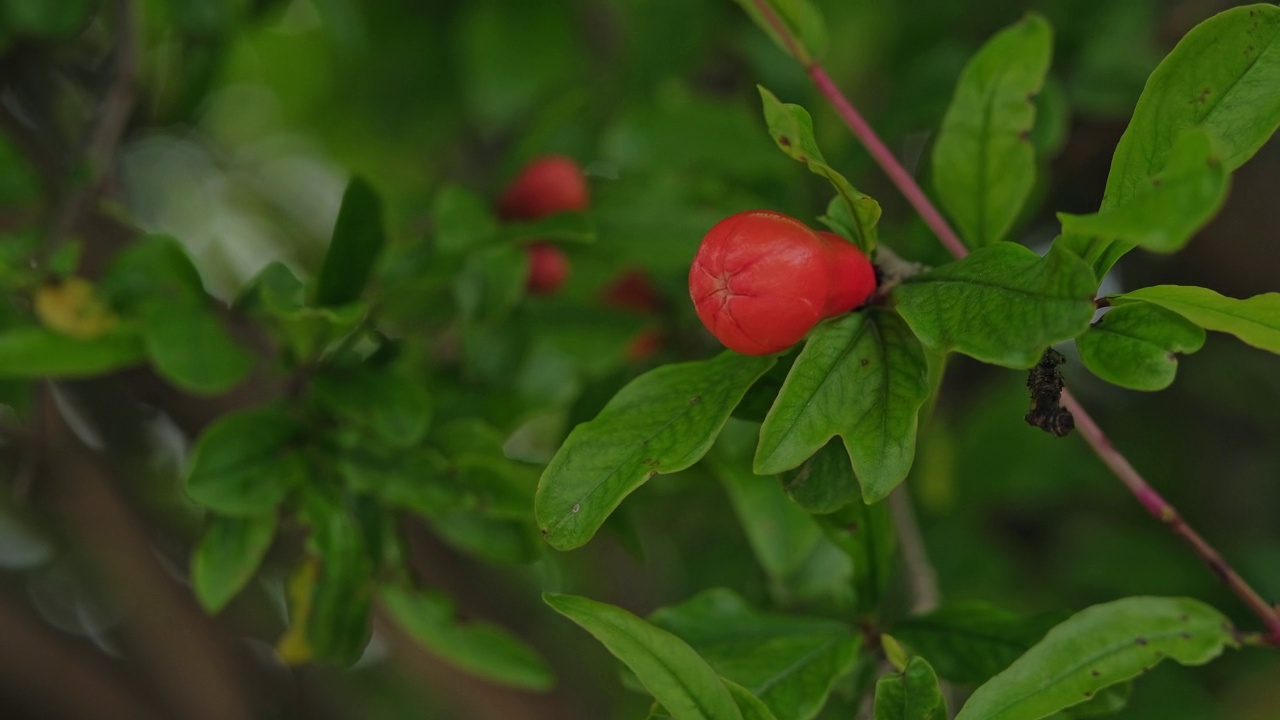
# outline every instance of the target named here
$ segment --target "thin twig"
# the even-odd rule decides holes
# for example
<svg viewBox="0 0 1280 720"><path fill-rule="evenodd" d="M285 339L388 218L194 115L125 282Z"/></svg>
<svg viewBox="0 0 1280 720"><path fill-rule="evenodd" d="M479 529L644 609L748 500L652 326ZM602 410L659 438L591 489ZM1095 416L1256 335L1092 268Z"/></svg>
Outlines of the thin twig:
<svg viewBox="0 0 1280 720"><path fill-rule="evenodd" d="M928 556L927 551L910 497L906 492L906 486L902 485L889 496L888 501L902 555L910 601L910 613L923 614L937 609L942 601L936 572Z"/></svg>
<svg viewBox="0 0 1280 720"><path fill-rule="evenodd" d="M1264 600L1232 567L1225 559L1182 519L1176 508L1156 492L1111 443L1098 425L1069 393L1064 390L1061 401L1075 416L1077 426L1091 447L1146 509L1186 542L1216 576L1262 620L1268 631L1267 643L1280 646L1280 612ZM968 252L957 236L905 168L887 148L846 97L835 85L820 63L810 60L805 67L818 88L900 191L917 210L945 247L957 258L963 258ZM765 0L752 0L780 36L788 39L787 46L793 46L797 41Z"/></svg>

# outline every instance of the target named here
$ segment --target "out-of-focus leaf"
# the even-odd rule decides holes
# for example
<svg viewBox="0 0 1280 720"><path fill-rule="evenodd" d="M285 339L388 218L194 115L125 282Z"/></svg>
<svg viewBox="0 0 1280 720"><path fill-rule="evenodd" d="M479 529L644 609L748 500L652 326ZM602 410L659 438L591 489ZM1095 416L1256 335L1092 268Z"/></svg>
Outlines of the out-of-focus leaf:
<svg viewBox="0 0 1280 720"><path fill-rule="evenodd" d="M1171 311L1145 303L1132 303L1113 308L1076 340L1081 359L1087 368L1103 380L1129 389L1154 391L1169 387L1176 375L1179 355L1192 354L1204 346L1205 331L1194 323Z"/></svg>
<svg viewBox="0 0 1280 720"><path fill-rule="evenodd" d="M43 325L59 333L80 339L87 340L105 335L115 327L119 319L99 296L93 284L79 277L70 277L59 281L47 282L36 290L32 305L34 313Z"/></svg>
<svg viewBox="0 0 1280 720"><path fill-rule="evenodd" d="M687 643L675 635L651 624L620 608L575 596L546 593L543 597L546 603L593 635L616 657L629 667L647 690L675 717L685 720L742 720L742 715L732 697L715 672Z"/></svg>
<svg viewBox="0 0 1280 720"><path fill-rule="evenodd" d="M304 500L302 517L311 528L307 547L320 561L311 596L309 617L306 627L306 637L313 659L348 667L359 658L369 638L373 572L361 529L339 501L310 491Z"/></svg>
<svg viewBox="0 0 1280 720"><path fill-rule="evenodd" d="M425 388L406 372L387 368L362 368L349 371L337 371L317 376L313 387L316 398L342 421L369 428L380 438L395 446L404 447L418 443L426 434L431 419L431 399Z"/></svg>
<svg viewBox="0 0 1280 720"><path fill-rule="evenodd" d="M315 296L317 305L324 306L344 305L359 300L375 262L386 241L383 225L381 201L369 183L357 176L351 180L346 189L325 258L318 277Z"/></svg>
<svg viewBox="0 0 1280 720"><path fill-rule="evenodd" d="M854 501L861 501L861 490L851 467L849 457L841 439L832 439L799 467L784 476L784 489L791 499L808 513L823 514L834 512Z"/></svg>
<svg viewBox="0 0 1280 720"><path fill-rule="evenodd" d="M475 194L456 185L448 185L441 189L436 196L432 207L435 224L435 250L443 255L460 254L474 250L492 241L498 232L498 222L485 201Z"/></svg>
<svg viewBox="0 0 1280 720"><path fill-rule="evenodd" d="M934 670L922 657L912 657L902 672L883 676L877 681L874 705L874 720L947 720L946 706Z"/></svg>
<svg viewBox="0 0 1280 720"><path fill-rule="evenodd" d="M85 377L103 374L141 363L146 355L142 339L136 332L122 328L91 339L78 339L37 326L26 326L0 331L0 377L21 378L53 377L70 378Z"/></svg>
<svg viewBox="0 0 1280 720"><path fill-rule="evenodd" d="M1133 597L1094 606L1080 612L1056 627L1011 666L977 689L967 702L955 720L1022 720L1026 718L1041 718L1089 699L1102 689L1140 675L1167 658L1184 665L1201 665L1219 656L1225 647L1236 646L1230 622L1216 610L1195 600L1181 598Z"/></svg>
<svg viewBox="0 0 1280 720"><path fill-rule="evenodd" d="M240 517L265 515L273 510L291 490L303 484L307 475L306 462L288 445L302 433L302 426L297 420L276 408L268 406L230 413L221 417L202 434L193 451L186 479L187 492L195 500L222 514Z"/></svg>
<svg viewBox="0 0 1280 720"><path fill-rule="evenodd" d="M736 0L757 25L770 37L779 48L806 66L825 53L827 45L827 33L820 11L808 0ZM775 25L781 24L781 29Z"/></svg>
<svg viewBox="0 0 1280 720"><path fill-rule="evenodd" d="M242 380L253 367L253 356L230 339L216 314L208 308L195 303L158 301L147 304L143 312L143 333L148 356L158 372L180 388L199 394L218 394L228 390Z"/></svg>
<svg viewBox="0 0 1280 720"><path fill-rule="evenodd" d="M970 247L982 247L1003 239L1013 224L1032 189L1036 174L1036 151L1029 138L1035 122L1034 96L1041 90L1052 58L1053 31L1047 22L1038 14L1031 14L995 35L977 52L964 69L934 145L932 169L935 186L942 204L957 224L960 235Z"/></svg>
<svg viewBox="0 0 1280 720"><path fill-rule="evenodd" d="M887 503L866 504L858 499L835 512L817 517L828 538L851 559L853 568L852 586L855 593L856 609L862 613L875 613L887 590L895 559L896 543Z"/></svg>
<svg viewBox="0 0 1280 720"><path fill-rule="evenodd" d="M733 409L750 386L776 362L773 357L750 357L727 351L713 359L665 366L644 374L619 391L595 419L574 429L542 475L535 500L535 514L548 543L562 551L585 544L608 516L629 493L654 476L686 469L708 451Z"/></svg>
<svg viewBox="0 0 1280 720"><path fill-rule="evenodd" d="M381 602L396 621L413 639L448 661L476 675L500 684L528 690L547 690L554 684L554 677L545 660L530 646L501 627L484 621L465 622L459 619L451 599L438 592L412 592L398 588L385 588L381 594Z"/></svg>
<svg viewBox="0 0 1280 720"><path fill-rule="evenodd" d="M652 623L672 632L690 644L719 674L743 687L766 704L778 718L808 720L819 713L836 683L852 670L862 639L843 623L816 617L759 613L730 590L712 588L681 604L656 610L649 618Z"/></svg>
<svg viewBox="0 0 1280 720"><path fill-rule="evenodd" d="M975 684L983 683L1008 666L1042 638L1047 630L1061 618L1055 615L1027 617L984 603L968 603L943 607L929 614L906 618L893 626L893 634L916 654L930 659L940 676L956 682Z"/></svg>
<svg viewBox="0 0 1280 720"><path fill-rule="evenodd" d="M275 513L258 517L212 517L199 543L195 549L191 564L192 585L197 598L207 612L215 613L221 610L247 583L253 576L274 539L277 522Z"/></svg>
<svg viewBox="0 0 1280 720"><path fill-rule="evenodd" d="M493 320L504 317L523 297L529 272L529 256L523 248L510 245L499 245L481 250L468 256L456 280L454 294L464 319Z"/></svg>

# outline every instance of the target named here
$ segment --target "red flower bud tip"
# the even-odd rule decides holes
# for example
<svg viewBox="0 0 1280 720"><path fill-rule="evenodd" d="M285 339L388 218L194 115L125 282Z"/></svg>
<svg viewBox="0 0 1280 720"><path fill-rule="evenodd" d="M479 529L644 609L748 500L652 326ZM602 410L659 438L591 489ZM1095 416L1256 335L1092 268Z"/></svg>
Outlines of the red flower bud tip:
<svg viewBox="0 0 1280 720"><path fill-rule="evenodd" d="M632 363L639 363L655 355L661 348L663 344L663 334L658 330L650 329L641 331L628 343L625 353L626 359Z"/></svg>
<svg viewBox="0 0 1280 720"><path fill-rule="evenodd" d="M652 313L660 310L662 304L660 295L648 273L641 269L632 269L622 273L602 291L602 298L605 304L617 308L644 313Z"/></svg>
<svg viewBox="0 0 1280 720"><path fill-rule="evenodd" d="M705 236L691 267L689 282L691 297L700 320L726 347L746 355L763 355L781 351L799 342L822 317L831 280L829 247L818 235L798 220L773 211L751 211L733 215L716 224Z"/></svg>
<svg viewBox="0 0 1280 720"><path fill-rule="evenodd" d="M587 209L589 200L587 183L581 168L576 161L566 156L552 155L538 158L527 165L508 187L499 200L499 214L506 220L533 220L565 211L581 211Z"/></svg>
<svg viewBox="0 0 1280 720"><path fill-rule="evenodd" d="M863 304L875 290L877 285L874 267L869 259L859 248L835 233L820 231L816 233L826 242L831 254L831 286L823 314L824 319L844 314Z"/></svg>
<svg viewBox="0 0 1280 720"><path fill-rule="evenodd" d="M570 272L569 260L558 247L548 244L538 243L528 246L527 251L529 258L529 272L527 282L528 291L533 294L544 295L554 293L566 282Z"/></svg>

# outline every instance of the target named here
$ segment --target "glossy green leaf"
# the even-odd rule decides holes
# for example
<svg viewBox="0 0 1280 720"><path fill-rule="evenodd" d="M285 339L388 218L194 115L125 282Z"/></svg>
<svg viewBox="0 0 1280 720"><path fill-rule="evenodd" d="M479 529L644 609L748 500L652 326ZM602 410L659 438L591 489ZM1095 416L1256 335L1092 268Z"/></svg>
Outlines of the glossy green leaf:
<svg viewBox="0 0 1280 720"><path fill-rule="evenodd" d="M749 357L727 351L712 359L664 366L644 374L620 390L594 420L575 427L541 476L535 500L535 515L548 543L564 551L585 544L624 497L654 476L686 469L708 451L732 411L749 387L776 362L773 357Z"/></svg>
<svg viewBox="0 0 1280 720"><path fill-rule="evenodd" d="M435 224L434 247L442 255L460 254L474 250L493 241L499 230L498 222L488 204L476 194L456 185L447 185L437 193L432 206L433 217Z"/></svg>
<svg viewBox="0 0 1280 720"><path fill-rule="evenodd" d="M346 188L325 259L319 274L316 290L316 304L322 306L346 305L359 299L375 262L386 240L383 225L381 201L371 186L362 178L354 177Z"/></svg>
<svg viewBox="0 0 1280 720"><path fill-rule="evenodd" d="M836 190L845 205L844 210L834 215L840 227L848 227L854 234L851 240L869 256L876 244L876 226L881 214L881 208L876 201L853 187L843 175L827 164L815 139L812 119L807 110L796 104L783 103L765 87L759 85L758 89L763 103L764 115L771 136L784 153L807 166L811 172L826 178Z"/></svg>
<svg viewBox="0 0 1280 720"><path fill-rule="evenodd" d="M393 587L382 590L380 599L383 605L401 628L423 646L453 664L475 675L500 684L528 690L547 690L554 684L554 677L545 660L530 646L501 627L485 621L464 621L458 618L456 609L449 598L438 592L415 592Z"/></svg>
<svg viewBox="0 0 1280 720"><path fill-rule="evenodd" d="M805 65L824 54L828 42L824 21L818 9L808 0L736 0L757 25L770 37L779 48Z"/></svg>
<svg viewBox="0 0 1280 720"><path fill-rule="evenodd" d="M808 513L825 514L834 512L854 501L861 502L861 491L842 440L833 439L797 468L784 474L783 486L786 492L795 503Z"/></svg>
<svg viewBox="0 0 1280 720"><path fill-rule="evenodd" d="M16 327L0 331L0 377L15 378L79 378L104 374L141 363L145 357L145 349L140 335L125 329L118 329L93 339L77 339L35 325L26 327Z"/></svg>
<svg viewBox="0 0 1280 720"><path fill-rule="evenodd" d="M212 309L198 303L154 301L147 304L143 312L143 334L148 357L158 373L178 387L197 394L212 395L226 392L246 377L253 366L253 356L233 341Z"/></svg>
<svg viewBox="0 0 1280 720"><path fill-rule="evenodd" d="M1029 137L1036 121L1033 99L1043 86L1052 56L1053 34L1050 25L1038 14L1029 14L1020 21L994 35L966 65L938 133L933 151L932 168L935 187L942 205L955 222L960 235L970 247L982 247L1003 239L1017 218L1036 181L1036 151Z"/></svg>
<svg viewBox="0 0 1280 720"><path fill-rule="evenodd" d="M313 658L347 667L359 659L371 634L370 617L372 607L373 571L360 526L338 499L311 492L305 496L302 517L311 528L307 543L308 548L319 560L319 571L312 589L306 636Z"/></svg>
<svg viewBox="0 0 1280 720"><path fill-rule="evenodd" d="M910 659L902 672L883 676L877 681L874 702L874 720L947 720L946 704L942 696L934 670L922 657L917 656Z"/></svg>
<svg viewBox="0 0 1280 720"><path fill-rule="evenodd" d="M955 720L1035 720L1088 700L1101 689L1134 678L1167 658L1184 665L1201 665L1217 657L1225 647L1235 645L1230 622L1216 610L1200 602L1184 598L1131 597L1085 609L1049 631L1043 639L1009 667L982 686L972 695Z"/></svg>
<svg viewBox="0 0 1280 720"><path fill-rule="evenodd" d="M924 353L916 337L896 313L873 308L824 323L810 335L763 423L753 468L757 474L773 474L799 467L837 434L843 438L866 502L879 502L904 480L914 458L918 411L929 394Z"/></svg>
<svg viewBox="0 0 1280 720"><path fill-rule="evenodd" d="M1209 289L1191 286L1161 285L1141 289L1109 298L1114 306L1139 301L1159 306L1176 313L1207 330L1230 333L1249 345L1280 355L1280 293L1263 293L1244 300L1225 297Z"/></svg>
<svg viewBox="0 0 1280 720"><path fill-rule="evenodd" d="M504 317L523 298L529 271L529 258L524 248L508 245L501 245L483 249L469 256L455 282L454 295L463 316L468 319L490 320Z"/></svg>
<svg viewBox="0 0 1280 720"><path fill-rule="evenodd" d="M631 669L644 687L675 717L684 720L743 720L736 704L714 670L684 641L674 634L653 625L620 608L576 596L546 593L542 596L546 603L593 635L616 657Z"/></svg>
<svg viewBox="0 0 1280 720"><path fill-rule="evenodd" d="M878 611L881 600L887 591L896 558L896 540L887 503L866 504L858 499L835 512L816 517L829 539L852 561L853 573L851 583L855 596L855 606L859 613L870 614Z"/></svg>
<svg viewBox="0 0 1280 720"><path fill-rule="evenodd" d="M946 606L927 614L903 619L893 626L893 635L917 654L929 659L939 675L952 681L976 685L983 683L1007 667L1043 637L1046 631L1061 618L1056 615L1025 617L986 603L972 602Z"/></svg>
<svg viewBox="0 0 1280 720"><path fill-rule="evenodd" d="M656 610L649 618L652 623L672 632L688 643L721 675L743 687L766 704L777 717L792 720L807 720L819 714L835 684L852 670L862 639L845 624L833 620L803 616L760 613L728 589L710 589L681 604Z"/></svg>
<svg viewBox="0 0 1280 720"><path fill-rule="evenodd" d="M340 371L316 376L313 388L314 396L342 422L368 428L388 443L400 447L412 446L422 440L428 429L432 411L430 395L418 380L403 371L386 368L358 368L347 372Z"/></svg>
<svg viewBox="0 0 1280 720"><path fill-rule="evenodd" d="M296 419L273 407L261 407L223 415L202 434L193 451L186 479L187 492L193 499L219 513L235 516L260 516L271 512L291 490L305 483L307 472L306 462L289 445L302 433L302 427Z"/></svg>
<svg viewBox="0 0 1280 720"><path fill-rule="evenodd" d="M196 597L207 612L215 613L221 610L251 579L261 563L275 536L277 521L275 513L258 517L211 517L204 533L194 552L191 563L191 581Z"/></svg>
<svg viewBox="0 0 1280 720"><path fill-rule="evenodd" d="M1021 245L1002 243L978 249L964 259L907 279L891 291L899 313L924 344L932 349L957 351L982 361L1016 369L1031 368L1049 345L1078 336L1087 329L1094 312L1093 294L1096 287L1091 271L1079 258L1055 245L1043 258Z"/></svg>
<svg viewBox="0 0 1280 720"><path fill-rule="evenodd" d="M1186 132L1170 151L1163 169L1133 190L1131 197L1124 203L1090 215L1057 214L1065 234L1107 240L1116 240L1155 252L1170 253L1178 250L1217 213L1226 197L1229 176L1212 144L1211 136L1201 128L1195 128Z"/></svg>
<svg viewBox="0 0 1280 720"><path fill-rule="evenodd" d="M756 475L751 471L751 459L755 449L759 425L731 418L707 458L706 465L722 482L757 559L769 579L772 596L783 604L801 599L825 599L846 596L851 570L848 561L824 536L821 528L809 514L786 498L778 477Z"/></svg>
<svg viewBox="0 0 1280 720"><path fill-rule="evenodd" d="M733 698L739 709L744 720L779 720L776 716L764 702L744 687L730 680L721 677L722 682Z"/></svg>
<svg viewBox="0 0 1280 720"><path fill-rule="evenodd" d="M1212 17L1193 28L1151 74L1114 155L1101 210L1106 211L1127 204L1147 188L1149 179L1165 170L1174 144L1186 128L1203 127L1214 138L1225 172L1231 172L1247 161L1280 126L1280 96L1273 90L1280 85L1280 7L1267 3L1231 8ZM1067 246L1088 261L1100 279L1131 246L1125 244L1071 235Z"/></svg>
<svg viewBox="0 0 1280 720"><path fill-rule="evenodd" d="M1158 306L1144 303L1132 303L1113 308L1099 319L1088 331L1075 340L1083 364L1096 375L1106 381L1129 389L1153 391L1163 389L1172 383L1176 374L1179 356L1196 352L1204 345L1205 331L1182 316Z"/></svg>

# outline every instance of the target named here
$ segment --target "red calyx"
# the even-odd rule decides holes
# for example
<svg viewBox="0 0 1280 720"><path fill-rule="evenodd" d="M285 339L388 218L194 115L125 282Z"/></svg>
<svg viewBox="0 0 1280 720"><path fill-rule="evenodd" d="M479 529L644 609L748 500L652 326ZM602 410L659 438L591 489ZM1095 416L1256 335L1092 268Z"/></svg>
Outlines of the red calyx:
<svg viewBox="0 0 1280 720"><path fill-rule="evenodd" d="M554 293L566 282L570 272L569 261L563 252L556 246L544 243L535 243L527 247L529 259L529 273L527 281L527 288L530 293L542 295Z"/></svg>
<svg viewBox="0 0 1280 720"><path fill-rule="evenodd" d="M530 162L512 182L499 199L499 214L506 220L533 220L561 212L585 210L589 203L588 187L582 170L576 161L569 157L558 155L541 156Z"/></svg>
<svg viewBox="0 0 1280 720"><path fill-rule="evenodd" d="M726 347L749 356L776 353L798 343L824 315L832 276L830 245L797 219L771 211L747 211L723 219L706 234L692 264L689 278L690 294L700 320Z"/></svg>
<svg viewBox="0 0 1280 720"><path fill-rule="evenodd" d="M830 290L823 314L824 319L844 314L866 302L876 288L875 270L870 260L859 248L835 233L820 230L817 235L826 242L831 254L830 262L831 282Z"/></svg>

